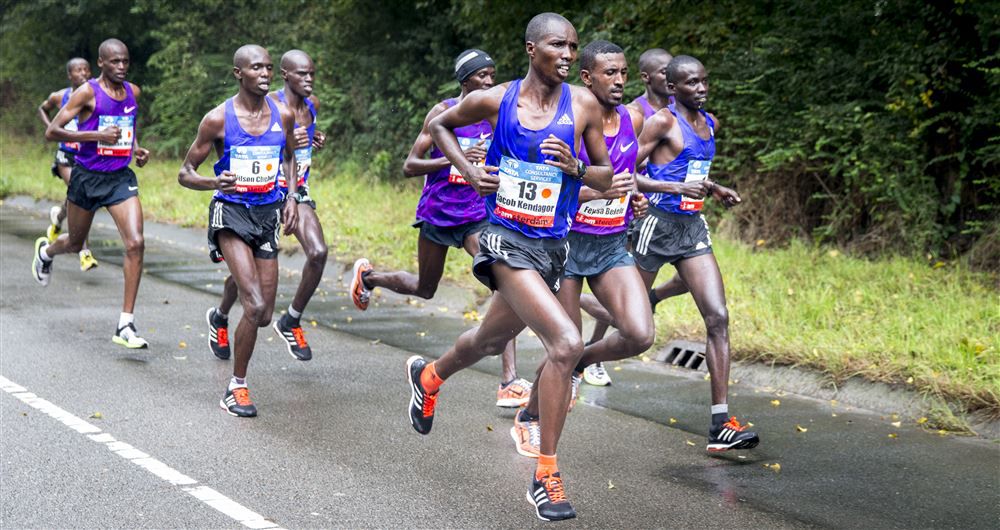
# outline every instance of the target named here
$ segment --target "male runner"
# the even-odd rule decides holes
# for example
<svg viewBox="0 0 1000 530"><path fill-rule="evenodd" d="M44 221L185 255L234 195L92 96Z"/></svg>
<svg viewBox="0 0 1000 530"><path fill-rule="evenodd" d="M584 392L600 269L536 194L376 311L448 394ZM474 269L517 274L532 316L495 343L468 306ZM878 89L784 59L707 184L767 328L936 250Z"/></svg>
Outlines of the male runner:
<svg viewBox="0 0 1000 530"><path fill-rule="evenodd" d="M57 111L67 103L72 92L85 83L91 76L89 61L79 57L69 59L66 65L66 73L71 86L52 93L46 99L38 108L39 116L47 129L51 122L49 114L53 109ZM79 142L60 142L51 168L53 176L61 178L68 187L72 168L76 155L79 150ZM50 210L50 225L47 231L47 236L50 243L55 242L62 229L62 224L66 217L67 209L65 199L62 205L53 206ZM85 242L83 248L79 253L81 270L85 272L99 265ZM78 130L78 119L74 118L65 125L67 130L74 131Z"/></svg>
<svg viewBox="0 0 1000 530"><path fill-rule="evenodd" d="M568 250L565 238L576 210L581 181L599 192L613 188L618 197L631 190L631 179L613 177L602 134L600 105L589 90L564 83L577 54L578 41L575 27L561 15L543 12L528 23L524 41L530 64L526 78L468 95L462 102L431 121L429 126L434 142L485 200L491 225L480 234L480 251L472 266L477 278L497 293L480 327L463 333L454 346L438 360L429 364L418 355L407 360L407 374L411 387L410 422L420 434L430 433L440 386L449 377L487 355L495 355L527 325L539 336L546 350L547 361L539 371L534 390L540 403L541 453L526 496L542 520L557 520L575 517L575 512L567 499L556 459L556 450L567 412L572 372L584 350L574 322L555 297ZM485 120L493 123L494 137L483 168L467 161L453 131L457 128ZM593 165L587 166L575 156L582 139Z"/></svg>
<svg viewBox="0 0 1000 530"><path fill-rule="evenodd" d="M491 57L482 50L470 49L462 52L455 60L455 75L461 87L461 94L456 98L449 98L434 106L427 114L424 124L403 165L403 173L409 177L425 175L424 188L417 207L415 227L419 227L418 252L419 271L417 275L405 271L389 272L374 271L368 259L360 258L355 262L351 286L352 300L360 310L367 310L372 288L381 287L399 293L429 299L434 296L442 275L449 247L462 248L473 257L479 252L479 235L488 223L483 199L433 143L427 124L447 109L457 105L472 91L489 89L494 86L495 66ZM505 347L502 357L502 378L497 391L497 407L517 407L526 405L532 383L516 377L515 344L513 340ZM467 159L473 163L483 163L494 132L490 121L483 121L456 129L455 133ZM430 158L424 158L430 150Z"/></svg>
<svg viewBox="0 0 1000 530"><path fill-rule="evenodd" d="M580 298L585 278L600 302L620 325L617 332L586 347L585 353L573 371L573 390L571 404L585 368L600 361L623 359L643 352L652 345L655 331L650 310L644 295L645 288L626 246L626 232L633 208L643 214L648 204L642 194L614 195L612 191L599 192L582 185L579 195L579 208L568 236L569 252L561 287L557 296L578 329L582 329L580 309ZM621 103L628 72L624 51L612 42L597 40L584 47L580 55L580 78L600 103L604 137L615 174L624 176L631 181L638 152L637 132L642 130L643 117L640 112L628 109ZM510 433L520 454L536 458L539 453L538 401L533 395L528 406L519 412ZM580 158L589 165L587 150L581 149Z"/></svg>
<svg viewBox="0 0 1000 530"><path fill-rule="evenodd" d="M313 94L313 84L315 77L315 66L310 56L301 50L290 50L282 56L280 66L285 88L268 95L286 106L295 114L296 122L294 130L296 169L298 180L294 197L298 204L298 223L294 233L304 250L307 258L298 288L286 314L273 323L273 329L285 343L290 355L305 362L312 358L312 351L306 340L300 323L301 315L319 283L326 264L328 250L321 225L315 212L316 204L310 195L307 182L311 169L312 149L321 149L325 144L325 134L316 130L316 117L320 102ZM230 275L225 281L222 301L218 308L210 308L206 314L209 330L210 348L217 357L225 360L231 356L228 338L228 312L236 301L238 290L235 280ZM289 195L285 174L279 171L278 185L283 197Z"/></svg>
<svg viewBox="0 0 1000 530"><path fill-rule="evenodd" d="M295 198L297 179L288 179L288 195L284 197L277 184L280 165L285 175L296 175L295 144L295 114L288 108L268 97L273 66L269 53L258 45L244 45L235 52L233 59L233 74L239 84L239 92L207 113L199 126L197 135L187 154L178 176L180 184L193 190L216 190L209 208L208 237L211 257L215 260L223 258L238 288L243 314L236 330L234 372L220 406L233 416L248 417L256 416L257 410L250 398L246 380L247 368L254 349L258 328L268 326L273 313L278 276L278 237L283 219L286 232L296 232L298 204ZM214 148L219 158L214 167L215 177L203 177L196 171Z"/></svg>
<svg viewBox="0 0 1000 530"><path fill-rule="evenodd" d="M147 348L148 342L137 335L133 313L142 271L144 250L143 221L136 174L128 167L134 155L138 167L143 167L149 159L149 151L139 146L136 136L137 101L140 95L140 88L126 80L130 62L128 49L119 39L107 39L100 45L98 63L102 75L80 86L52 120L46 131L46 139L51 141L78 142L80 146L67 189L68 234L61 234L51 245L47 237L36 239L32 270L34 278L43 286L48 285L54 256L61 254L79 252L87 239L96 210L105 206L112 217L123 240L125 254L123 266L124 284L123 307L112 342L130 348ZM79 118L78 131L69 130L66 125L74 118Z"/></svg>
<svg viewBox="0 0 1000 530"><path fill-rule="evenodd" d="M717 118L703 109L708 93L708 80L704 66L695 58L683 55L674 58L667 67L667 85L675 97L675 102L647 119L639 139L639 159L649 158L647 167L648 177L638 177L640 190L657 194L651 201L650 214L639 223L633 235L633 253L647 289L652 285L660 268L667 263L674 265L680 278L690 291L705 322L707 333L706 358L711 378L712 418L707 449L711 451L753 448L759 443L759 436L747 430L733 417L728 420L729 343L728 318L723 281L712 248L707 223L700 212L706 194L728 206L739 204L740 198L734 191L718 186L707 178L715 153L715 135L719 127Z"/></svg>

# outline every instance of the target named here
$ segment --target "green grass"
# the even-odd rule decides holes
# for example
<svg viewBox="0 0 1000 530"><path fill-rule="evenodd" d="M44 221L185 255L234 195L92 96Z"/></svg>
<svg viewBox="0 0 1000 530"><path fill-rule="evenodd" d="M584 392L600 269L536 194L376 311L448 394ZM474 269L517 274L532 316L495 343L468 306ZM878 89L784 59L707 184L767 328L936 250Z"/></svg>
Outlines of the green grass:
<svg viewBox="0 0 1000 530"><path fill-rule="evenodd" d="M715 237L715 250L726 282L734 358L798 365L826 372L835 383L853 376L904 386L951 401L964 411L984 411L994 417L1000 416L1000 294L995 276L968 271L961 263L929 263L899 257L870 261L845 256L834 249L815 248L799 242L782 249L753 246ZM319 212L333 255L346 262L365 254L383 268L416 269L416 231L410 227L420 190L419 179L388 184L365 177L356 165L346 164L339 167L321 158L316 161L311 192L321 206ZM205 226L210 193L185 190L176 181L179 160L155 160L138 172L146 218L190 226ZM48 175L53 145L4 134L0 148L0 196L24 194L53 200L65 197L62 182ZM704 338L704 326L689 295L660 303L656 317L659 344L676 337ZM483 291L469 274L469 259L461 252L451 252L445 272L448 280ZM661 282L674 273L669 266L661 271Z"/></svg>

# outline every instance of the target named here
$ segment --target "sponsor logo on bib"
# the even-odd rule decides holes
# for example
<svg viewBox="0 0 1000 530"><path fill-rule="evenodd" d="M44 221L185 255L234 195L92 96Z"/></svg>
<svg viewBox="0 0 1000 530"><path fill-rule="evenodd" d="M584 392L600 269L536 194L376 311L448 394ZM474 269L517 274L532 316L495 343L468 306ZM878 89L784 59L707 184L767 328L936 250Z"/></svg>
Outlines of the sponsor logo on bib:
<svg viewBox="0 0 1000 530"><path fill-rule="evenodd" d="M100 115L98 122L98 131L102 131L116 125L121 132L119 139L114 143L97 142L97 154L102 156L119 157L126 157L131 155L132 148L134 140L134 116L122 116Z"/></svg>
<svg viewBox="0 0 1000 530"><path fill-rule="evenodd" d="M497 216L535 227L547 228L554 226L554 218L562 184L562 172L554 166L521 161L502 156L499 169L500 184L496 196L496 206L494 212Z"/></svg>
<svg viewBox="0 0 1000 530"><path fill-rule="evenodd" d="M236 175L236 191L242 193L266 193L272 190L276 184L280 163L280 146L274 145L270 146L240 146L232 147L230 151L230 170Z"/></svg>

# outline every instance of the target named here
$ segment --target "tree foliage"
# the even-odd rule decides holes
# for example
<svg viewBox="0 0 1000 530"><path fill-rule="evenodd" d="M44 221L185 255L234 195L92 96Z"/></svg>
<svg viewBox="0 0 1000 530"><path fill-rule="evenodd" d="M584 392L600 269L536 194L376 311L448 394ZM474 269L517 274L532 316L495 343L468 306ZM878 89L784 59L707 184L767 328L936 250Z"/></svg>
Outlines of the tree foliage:
<svg viewBox="0 0 1000 530"><path fill-rule="evenodd" d="M97 45L105 36L118 36L132 48L134 79L144 86L146 144L168 154L184 152L203 113L235 91L230 58L235 48L250 41L266 46L276 61L285 50L298 47L312 54L318 66L317 96L324 102L319 125L330 133L330 160L360 162L377 178L394 176L429 107L459 90L451 75L452 59L465 47L482 47L496 59L500 81L524 75L523 31L528 19L541 10L557 11L575 23L582 43L598 38L609 39L625 48L633 73L625 92L630 98L642 92L635 61L643 50L654 46L699 57L712 74L709 107L724 123L714 175L738 189L747 200L727 218L730 230L747 239L785 240L794 236L849 246L861 252L955 253L970 250L973 262L995 268L1000 260L1000 229L998 225L1000 146L1000 4L982 0L923 2L913 0L721 1L649 0L559 1L536 3L471 0L424 0L408 3L385 0L277 1L170 0L40 0L8 3L3 10L2 86L5 123L24 123L25 107L65 82L60 66L73 54L95 59Z"/></svg>

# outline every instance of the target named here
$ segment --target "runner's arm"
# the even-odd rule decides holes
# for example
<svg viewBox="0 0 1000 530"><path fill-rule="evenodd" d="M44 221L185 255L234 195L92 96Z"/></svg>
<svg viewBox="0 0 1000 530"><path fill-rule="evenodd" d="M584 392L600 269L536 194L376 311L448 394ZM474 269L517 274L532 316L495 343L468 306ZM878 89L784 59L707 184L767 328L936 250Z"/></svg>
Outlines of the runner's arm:
<svg viewBox="0 0 1000 530"><path fill-rule="evenodd" d="M482 197L496 192L499 185L499 177L493 173L498 169L494 167L476 167L465 155L454 133L455 128L488 120L494 127L502 98L507 88L507 84L502 84L487 90L477 90L464 97L459 104L443 112L429 122L428 126L433 142Z"/></svg>
<svg viewBox="0 0 1000 530"><path fill-rule="evenodd" d="M298 175L295 154L295 115L288 106L279 103L277 106L282 126L286 136L283 169L286 175L287 193L282 211L283 233L288 234L292 233L296 230L298 222L297 216L298 210L297 189Z"/></svg>
<svg viewBox="0 0 1000 530"><path fill-rule="evenodd" d="M150 155L150 150L140 147L138 131L140 131L136 123L135 132L135 136L133 140L134 156L137 166L141 168L148 162ZM136 85L130 83L133 90L133 95L136 100L138 106L138 100L141 94L141 89Z"/></svg>
<svg viewBox="0 0 1000 530"><path fill-rule="evenodd" d="M38 108L38 112L41 120L47 128L51 122L49 115L49 112L54 109L58 109L62 95L62 91L57 91L50 94L42 103Z"/></svg>
<svg viewBox="0 0 1000 530"><path fill-rule="evenodd" d="M117 141L121 134L121 130L116 126L109 127L102 131L69 131L64 128L66 124L83 111L93 106L94 94L89 82L73 92L66 105L62 107L46 128L45 138L50 141L75 142L95 142L113 143Z"/></svg>
<svg viewBox="0 0 1000 530"><path fill-rule="evenodd" d="M661 110L645 121L642 132L639 136L639 151L636 164L647 160L657 146L664 142L669 142L669 134L675 122L673 115ZM681 194L695 198L703 198L707 190L706 181L694 182L669 182L656 180L646 176L637 174L636 178L639 191L643 192L677 194Z"/></svg>
<svg viewBox="0 0 1000 530"><path fill-rule="evenodd" d="M314 136L312 146L313 149L320 150L325 146L326 135L318 129L314 131ZM317 115L320 107L320 103L318 99L315 95L311 95L309 98L317 112Z"/></svg>
<svg viewBox="0 0 1000 530"><path fill-rule="evenodd" d="M197 169L206 159L217 141L222 141L224 137L224 107L220 106L205 115L198 128L197 136L188 151L183 162L178 175L178 181L182 186L195 190L219 190L225 193L232 193L236 192L235 177L230 171L225 171L218 177L206 177L199 174Z"/></svg>
<svg viewBox="0 0 1000 530"><path fill-rule="evenodd" d="M411 148L403 165L403 172L405 176L410 177L425 175L452 165L446 156L432 159L424 158L425 154L431 149L433 142L428 126L431 120L438 116L448 108L443 102L432 108L426 116L421 130Z"/></svg>
<svg viewBox="0 0 1000 530"><path fill-rule="evenodd" d="M603 133L600 104L590 91L586 89L581 89L574 95L582 95L584 111L584 115L586 120L581 139L592 164L586 168L586 172L583 178L583 184L600 191L610 191L615 190L615 197L621 197L631 189L631 176L623 173L627 178L625 182L614 176ZM575 167L571 175L576 173Z"/></svg>

